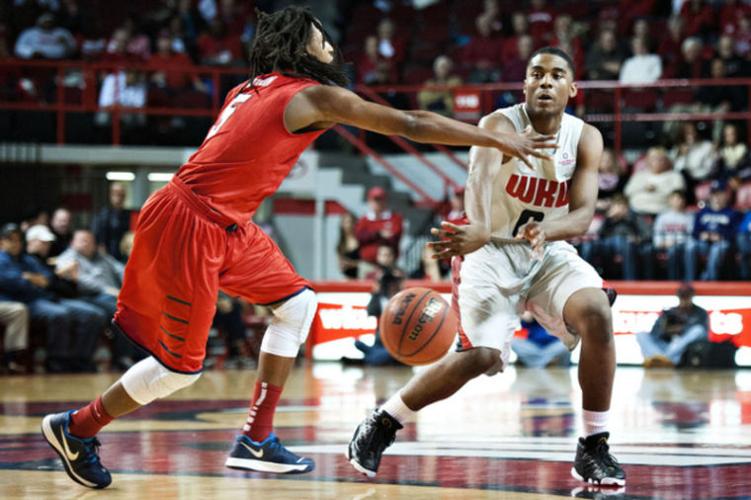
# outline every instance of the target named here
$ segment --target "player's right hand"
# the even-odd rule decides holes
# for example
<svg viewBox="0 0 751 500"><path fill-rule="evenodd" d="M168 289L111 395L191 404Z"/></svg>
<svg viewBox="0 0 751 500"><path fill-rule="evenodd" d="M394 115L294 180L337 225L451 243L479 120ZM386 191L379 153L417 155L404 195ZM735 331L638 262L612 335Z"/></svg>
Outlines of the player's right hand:
<svg viewBox="0 0 751 500"><path fill-rule="evenodd" d="M431 234L441 239L437 241L428 242L427 245L434 250L433 259L445 259L474 252L486 244L489 240L489 234L485 228L475 224L460 225L456 225L446 221L442 221L441 228L431 228Z"/></svg>
<svg viewBox="0 0 751 500"><path fill-rule="evenodd" d="M529 156L547 160L552 160L552 156L548 153L540 150L549 149L557 149L556 139L555 135L543 135L534 131L531 126L527 126L521 134L504 134L504 138L500 141L497 147L504 155L504 163L508 157L514 157L519 159L527 165L530 169L535 169L529 158Z"/></svg>

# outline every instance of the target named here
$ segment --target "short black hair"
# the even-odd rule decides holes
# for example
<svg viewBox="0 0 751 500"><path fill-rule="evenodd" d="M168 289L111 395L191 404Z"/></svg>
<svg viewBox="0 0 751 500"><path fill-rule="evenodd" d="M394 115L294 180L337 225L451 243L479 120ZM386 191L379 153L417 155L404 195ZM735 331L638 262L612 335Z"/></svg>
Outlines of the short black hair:
<svg viewBox="0 0 751 500"><path fill-rule="evenodd" d="M334 62L329 64L320 61L308 53L306 48L310 38L313 26L320 30L324 38L335 48L335 45L319 21L308 8L292 6L269 14L257 10L258 20L255 37L250 52L250 86L253 87L253 81L256 77L277 71L290 76L309 78L324 84L344 86L349 82L344 70L339 63L340 55L336 52Z"/></svg>
<svg viewBox="0 0 751 500"><path fill-rule="evenodd" d="M558 56L564 59L568 65L571 73L572 80L576 74L575 69L575 65L573 60L571 56L565 51L557 47L549 46L544 47L540 48L533 52L528 61L528 66L532 59L536 56L542 54L549 54L553 55Z"/></svg>

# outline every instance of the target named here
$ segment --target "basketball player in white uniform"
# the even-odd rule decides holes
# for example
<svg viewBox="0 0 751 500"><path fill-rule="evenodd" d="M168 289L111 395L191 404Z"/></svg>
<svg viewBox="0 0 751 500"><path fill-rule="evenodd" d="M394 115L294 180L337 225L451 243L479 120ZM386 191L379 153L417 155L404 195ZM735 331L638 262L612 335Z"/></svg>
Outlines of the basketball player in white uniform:
<svg viewBox="0 0 751 500"><path fill-rule="evenodd" d="M597 175L603 144L599 130L563 112L569 99L577 94L572 58L559 49L547 47L535 52L528 63L524 84L525 102L487 115L479 126L494 131L519 132L531 127L535 132L556 136L557 150L551 152L552 160L532 159L533 168L488 148L473 148L470 152L470 171L464 198L470 224L459 227L444 221L441 230L432 230L441 240L432 243L438 258L454 256L454 308L461 320L459 349L414 377L407 385L359 425L347 451L350 462L359 471L374 477L384 450L394 441L396 431L417 411L431 403L449 397L470 380L482 374L492 375L504 369L514 331L520 327L519 314L527 308L549 332L559 337L571 350L582 340L578 377L583 393L584 434L579 440L572 475L578 479L601 485L624 486L625 473L609 452L607 424L615 366L615 354L609 298L603 291L603 279L565 240L585 233L593 217L598 191Z"/></svg>

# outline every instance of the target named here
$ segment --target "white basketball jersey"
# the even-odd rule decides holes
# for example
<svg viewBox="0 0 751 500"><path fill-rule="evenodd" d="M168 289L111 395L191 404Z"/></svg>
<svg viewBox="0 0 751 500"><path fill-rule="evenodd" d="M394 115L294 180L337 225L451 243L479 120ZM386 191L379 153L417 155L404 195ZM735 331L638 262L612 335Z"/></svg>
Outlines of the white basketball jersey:
<svg viewBox="0 0 751 500"><path fill-rule="evenodd" d="M495 241L512 240L519 227L531 217L537 221L550 218L557 218L568 212L568 194L569 182L576 167L578 146L584 122L580 119L564 113L555 141L558 146L556 151L548 151L553 157L552 161L529 157L534 167L534 171L520 160L514 159L504 164L495 178L487 182L493 182L491 222L491 238ZM504 115L511 120L517 132L522 132L530 123L524 103L495 111ZM468 216L472 220L471 205L468 204Z"/></svg>

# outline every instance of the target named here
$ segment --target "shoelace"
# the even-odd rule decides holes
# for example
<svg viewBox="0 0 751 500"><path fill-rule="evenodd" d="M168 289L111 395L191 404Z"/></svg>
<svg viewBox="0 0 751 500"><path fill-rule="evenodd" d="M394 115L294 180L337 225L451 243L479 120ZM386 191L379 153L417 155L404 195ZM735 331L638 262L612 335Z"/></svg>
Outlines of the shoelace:
<svg viewBox="0 0 751 500"><path fill-rule="evenodd" d="M87 456L86 458L86 462L92 464L98 464L100 461L98 454L101 444L96 437L95 437L90 440L83 440L84 450Z"/></svg>

